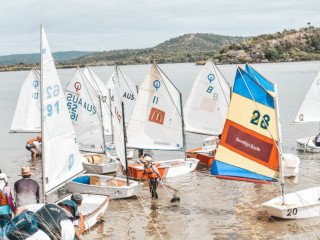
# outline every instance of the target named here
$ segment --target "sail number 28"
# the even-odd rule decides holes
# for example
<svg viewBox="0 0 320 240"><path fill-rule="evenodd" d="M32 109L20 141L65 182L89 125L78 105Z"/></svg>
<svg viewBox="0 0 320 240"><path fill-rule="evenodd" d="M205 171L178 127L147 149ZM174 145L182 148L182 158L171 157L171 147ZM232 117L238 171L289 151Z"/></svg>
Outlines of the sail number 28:
<svg viewBox="0 0 320 240"><path fill-rule="evenodd" d="M253 111L250 123L256 125L258 125L260 121L260 117L261 115L259 111L255 110L256 111ZM269 125L270 118L269 115L265 114L266 115L263 115L260 125L261 128L266 129Z"/></svg>

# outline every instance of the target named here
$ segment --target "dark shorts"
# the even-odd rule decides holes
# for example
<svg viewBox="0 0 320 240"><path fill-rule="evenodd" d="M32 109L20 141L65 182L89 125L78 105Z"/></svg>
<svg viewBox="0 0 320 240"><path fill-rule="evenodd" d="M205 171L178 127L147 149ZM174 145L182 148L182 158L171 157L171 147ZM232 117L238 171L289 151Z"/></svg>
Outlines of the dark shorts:
<svg viewBox="0 0 320 240"><path fill-rule="evenodd" d="M33 147L33 145L30 145L28 142L26 145L26 149L29 150L31 150Z"/></svg>

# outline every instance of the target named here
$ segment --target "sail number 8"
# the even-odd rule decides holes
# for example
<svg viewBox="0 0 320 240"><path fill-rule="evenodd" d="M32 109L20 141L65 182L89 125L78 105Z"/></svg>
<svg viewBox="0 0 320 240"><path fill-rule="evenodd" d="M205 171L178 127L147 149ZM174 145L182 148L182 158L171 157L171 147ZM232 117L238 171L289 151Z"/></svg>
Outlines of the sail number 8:
<svg viewBox="0 0 320 240"><path fill-rule="evenodd" d="M251 124L258 125L260 120L260 117L261 115L259 111L255 110L252 114L253 114L250 122ZM265 114L266 115L263 115L260 125L261 128L266 129L269 125L270 118L269 115Z"/></svg>

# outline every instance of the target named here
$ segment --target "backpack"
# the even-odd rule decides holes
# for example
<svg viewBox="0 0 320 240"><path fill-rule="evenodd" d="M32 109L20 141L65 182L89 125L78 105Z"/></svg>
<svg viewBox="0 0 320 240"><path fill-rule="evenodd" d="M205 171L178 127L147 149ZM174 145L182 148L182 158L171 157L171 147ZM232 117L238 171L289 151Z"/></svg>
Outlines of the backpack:
<svg viewBox="0 0 320 240"><path fill-rule="evenodd" d="M27 210L26 210L22 212L6 225L5 229L5 233L9 240L22 240L27 238L32 235L38 231L38 222L36 214L31 211Z"/></svg>
<svg viewBox="0 0 320 240"><path fill-rule="evenodd" d="M63 209L57 205L55 204L46 204L36 212L36 214L38 218L38 227L43 231L52 239L57 239L61 238L61 231L62 231L60 223L63 219L67 219L67 215Z"/></svg>

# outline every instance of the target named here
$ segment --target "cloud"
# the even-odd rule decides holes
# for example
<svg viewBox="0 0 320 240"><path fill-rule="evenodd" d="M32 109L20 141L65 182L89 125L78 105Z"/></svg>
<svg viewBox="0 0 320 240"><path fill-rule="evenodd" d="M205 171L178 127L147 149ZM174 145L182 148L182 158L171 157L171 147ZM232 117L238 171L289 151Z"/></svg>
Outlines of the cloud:
<svg viewBox="0 0 320 240"><path fill-rule="evenodd" d="M0 46L0 55L19 53L25 53L38 52L39 46L39 23L43 24L53 51L78 50L106 50L130 48L140 48L151 47L173 37L192 32L214 33L224 35L252 36L264 33L271 33L293 28L297 29L304 26L310 21L313 26L320 26L320 18L317 11L319 3L315 0L308 1L308 3L296 0L274 0L264 1L244 0L240 2L235 0L218 1L214 0L95 0L88 1L80 0L57 0L53 1L43 0L30 0L26 1L12 0L10 1L3 1L0 10L0 27L1 31Z"/></svg>

